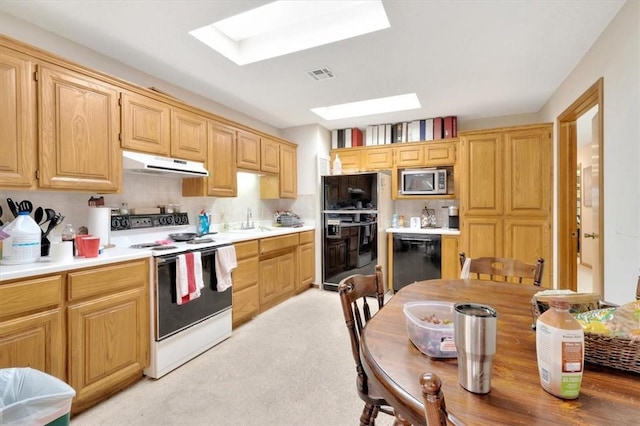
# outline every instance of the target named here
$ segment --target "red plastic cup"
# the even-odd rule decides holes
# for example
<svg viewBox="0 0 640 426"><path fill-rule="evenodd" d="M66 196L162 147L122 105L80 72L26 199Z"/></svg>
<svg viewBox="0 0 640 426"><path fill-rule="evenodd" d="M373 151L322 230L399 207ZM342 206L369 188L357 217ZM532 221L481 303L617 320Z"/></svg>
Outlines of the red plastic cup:
<svg viewBox="0 0 640 426"><path fill-rule="evenodd" d="M84 248L83 241L85 239L94 236L91 234L84 234L80 235L76 235L76 242L77 254L80 258L85 256L84 252Z"/></svg>
<svg viewBox="0 0 640 426"><path fill-rule="evenodd" d="M100 237L87 237L82 240L83 249L84 257L89 258L98 257L100 244Z"/></svg>

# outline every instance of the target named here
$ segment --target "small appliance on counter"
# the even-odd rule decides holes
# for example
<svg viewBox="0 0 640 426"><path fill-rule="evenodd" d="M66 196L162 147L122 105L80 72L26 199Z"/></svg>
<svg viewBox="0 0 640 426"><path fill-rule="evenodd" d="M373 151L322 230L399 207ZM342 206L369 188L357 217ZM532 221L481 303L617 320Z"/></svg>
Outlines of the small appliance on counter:
<svg viewBox="0 0 640 426"><path fill-rule="evenodd" d="M459 229L459 207L455 206L449 206L448 209L448 228L451 229Z"/></svg>

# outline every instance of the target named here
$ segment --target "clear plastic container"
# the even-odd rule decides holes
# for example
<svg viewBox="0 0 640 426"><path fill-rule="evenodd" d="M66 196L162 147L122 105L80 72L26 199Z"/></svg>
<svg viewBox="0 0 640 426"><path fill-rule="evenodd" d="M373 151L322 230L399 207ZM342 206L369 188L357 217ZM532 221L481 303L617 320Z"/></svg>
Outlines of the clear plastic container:
<svg viewBox="0 0 640 426"><path fill-rule="evenodd" d="M449 302L429 301L406 302L403 307L406 323L408 335L413 344L423 353L431 357L440 358L457 358L457 352L454 337L454 303Z"/></svg>
<svg viewBox="0 0 640 426"><path fill-rule="evenodd" d="M11 236L3 241L2 257L0 263L7 265L27 264L36 262L40 259L41 253L41 246L42 230L34 220L29 216L29 212L25 211L21 211L16 219L2 229Z"/></svg>

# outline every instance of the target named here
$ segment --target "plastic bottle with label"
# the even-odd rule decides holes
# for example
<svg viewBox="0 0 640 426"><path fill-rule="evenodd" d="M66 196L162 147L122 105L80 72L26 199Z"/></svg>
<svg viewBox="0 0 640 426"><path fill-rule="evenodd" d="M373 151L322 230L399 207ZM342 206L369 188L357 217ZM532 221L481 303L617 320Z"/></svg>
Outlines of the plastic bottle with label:
<svg viewBox="0 0 640 426"><path fill-rule="evenodd" d="M25 211L20 211L17 218L2 229L11 236L3 241L3 247L1 263L7 265L12 265L32 263L36 262L40 259L41 251L41 239L42 231L36 222L29 216L29 212Z"/></svg>
<svg viewBox="0 0 640 426"><path fill-rule="evenodd" d="M537 361L541 385L548 393L563 399L574 399L579 396L584 364L584 332L582 326L569 312L570 302L560 297L550 298L550 308L537 318L536 325L536 345Z"/></svg>
<svg viewBox="0 0 640 426"><path fill-rule="evenodd" d="M71 224L67 224L63 230L61 234L61 237L62 241L72 241L73 249L73 255L75 256L77 255L75 238L76 236L75 232Z"/></svg>

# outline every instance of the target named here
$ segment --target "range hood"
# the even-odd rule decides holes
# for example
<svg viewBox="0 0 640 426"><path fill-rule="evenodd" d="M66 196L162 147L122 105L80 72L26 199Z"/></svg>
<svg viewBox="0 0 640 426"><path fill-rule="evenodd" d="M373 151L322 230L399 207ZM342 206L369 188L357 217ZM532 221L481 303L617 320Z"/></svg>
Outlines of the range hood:
<svg viewBox="0 0 640 426"><path fill-rule="evenodd" d="M186 160L128 151L122 151L123 157L123 171L128 172L152 174L157 174L180 177L207 177L209 174L203 163L199 162Z"/></svg>

